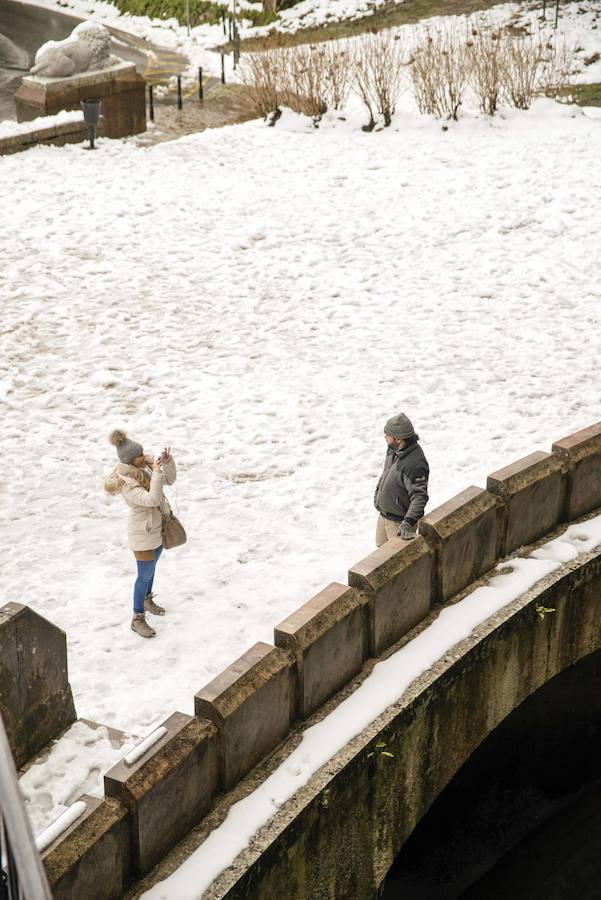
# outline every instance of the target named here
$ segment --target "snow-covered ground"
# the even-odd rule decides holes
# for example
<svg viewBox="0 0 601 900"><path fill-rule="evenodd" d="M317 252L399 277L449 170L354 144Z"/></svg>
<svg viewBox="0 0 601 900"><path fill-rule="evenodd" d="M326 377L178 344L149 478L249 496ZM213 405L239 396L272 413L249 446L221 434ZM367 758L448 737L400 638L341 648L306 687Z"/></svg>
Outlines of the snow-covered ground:
<svg viewBox="0 0 601 900"><path fill-rule="evenodd" d="M371 498L384 454L383 422L401 408L413 417L432 467L430 509L489 472L601 418L594 381L599 349L599 248L596 223L601 174L601 121L589 112L540 100L529 113L505 112L491 121L468 112L447 131L405 106L387 131L361 133L362 114L328 115L317 131L308 120L286 113L274 129L255 122L142 150L131 141L101 141L93 154L78 146L40 148L0 160L0 396L5 464L0 490L0 513L5 524L2 572L4 599L27 603L68 632L70 679L80 715L126 730L129 748L175 709L192 713L194 692L257 640L271 640L273 626L331 580L345 581L347 568L372 550L375 519ZM169 614L156 622L158 638L144 642L129 630L134 564L126 543L126 509L120 498L105 497L101 481L117 459L105 436L121 424L150 451L171 444L180 472L171 498L189 532L187 546L164 553L155 585ZM122 753L101 733L77 725L43 767L32 767L23 783L37 829L83 790L101 790L101 773Z"/></svg>

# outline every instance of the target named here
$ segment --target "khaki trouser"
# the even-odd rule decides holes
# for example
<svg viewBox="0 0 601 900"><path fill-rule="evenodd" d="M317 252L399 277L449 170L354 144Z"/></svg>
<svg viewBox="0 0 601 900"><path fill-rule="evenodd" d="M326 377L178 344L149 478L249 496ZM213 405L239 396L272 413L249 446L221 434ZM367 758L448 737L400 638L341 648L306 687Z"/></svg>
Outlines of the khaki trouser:
<svg viewBox="0 0 601 900"><path fill-rule="evenodd" d="M380 515L379 516L377 521L376 534L376 546L380 547L390 539L396 536L401 523L387 519Z"/></svg>

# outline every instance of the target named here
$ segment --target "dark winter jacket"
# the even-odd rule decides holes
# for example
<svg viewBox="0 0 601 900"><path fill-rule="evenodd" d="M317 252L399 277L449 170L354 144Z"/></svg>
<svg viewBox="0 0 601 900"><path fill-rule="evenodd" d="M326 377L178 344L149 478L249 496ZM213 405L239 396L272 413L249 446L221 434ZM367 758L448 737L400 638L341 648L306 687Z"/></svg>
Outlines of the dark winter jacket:
<svg viewBox="0 0 601 900"><path fill-rule="evenodd" d="M399 522L405 520L409 525L413 525L423 516L428 497L427 491L429 472L429 467L421 446L415 441L400 451L389 447L386 454L384 469L377 485L374 497L374 505L383 517Z"/></svg>

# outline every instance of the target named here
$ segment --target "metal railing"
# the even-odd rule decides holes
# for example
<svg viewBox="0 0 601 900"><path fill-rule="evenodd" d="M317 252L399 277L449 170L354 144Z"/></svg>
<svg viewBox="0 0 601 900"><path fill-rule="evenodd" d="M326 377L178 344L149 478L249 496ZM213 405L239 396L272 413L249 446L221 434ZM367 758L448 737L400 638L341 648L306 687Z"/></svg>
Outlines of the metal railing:
<svg viewBox="0 0 601 900"><path fill-rule="evenodd" d="M41 859L33 838L29 821L18 785L16 768L8 741L3 721L0 714L0 900L53 900Z"/></svg>

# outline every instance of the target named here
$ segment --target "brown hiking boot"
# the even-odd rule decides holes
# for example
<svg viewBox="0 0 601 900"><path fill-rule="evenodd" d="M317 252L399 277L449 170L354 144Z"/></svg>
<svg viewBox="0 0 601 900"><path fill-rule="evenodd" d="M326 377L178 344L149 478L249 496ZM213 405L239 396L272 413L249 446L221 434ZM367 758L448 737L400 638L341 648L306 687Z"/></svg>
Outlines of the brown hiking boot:
<svg viewBox="0 0 601 900"><path fill-rule="evenodd" d="M159 605L154 601L155 594L151 593L146 596L144 604L145 611L151 614L161 616L165 614L165 609Z"/></svg>
<svg viewBox="0 0 601 900"><path fill-rule="evenodd" d="M131 629L144 638L151 638L157 634L152 627L146 622L144 613L135 613L132 620Z"/></svg>

